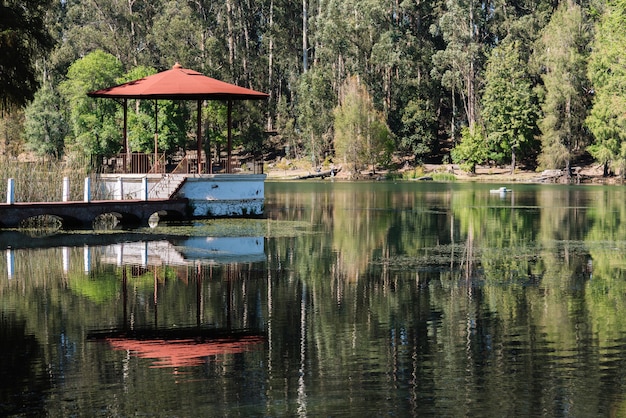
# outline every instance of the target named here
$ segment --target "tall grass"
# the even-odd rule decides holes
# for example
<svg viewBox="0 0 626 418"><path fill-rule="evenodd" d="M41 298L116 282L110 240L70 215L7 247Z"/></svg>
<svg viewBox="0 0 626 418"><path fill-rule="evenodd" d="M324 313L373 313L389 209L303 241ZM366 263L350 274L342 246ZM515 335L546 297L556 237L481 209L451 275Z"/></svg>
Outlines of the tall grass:
<svg viewBox="0 0 626 418"><path fill-rule="evenodd" d="M62 200L63 184L63 178L68 176L70 188L69 201L79 201L84 199L84 184L86 176L90 178L92 183L92 193L100 188L96 187L97 178L96 173L92 170L89 162L84 160L68 159L61 161L48 161L20 162L6 159L0 162L0 202L6 202L6 196L9 178L14 178L14 194L16 202L50 202ZM92 194L92 199L99 198Z"/></svg>

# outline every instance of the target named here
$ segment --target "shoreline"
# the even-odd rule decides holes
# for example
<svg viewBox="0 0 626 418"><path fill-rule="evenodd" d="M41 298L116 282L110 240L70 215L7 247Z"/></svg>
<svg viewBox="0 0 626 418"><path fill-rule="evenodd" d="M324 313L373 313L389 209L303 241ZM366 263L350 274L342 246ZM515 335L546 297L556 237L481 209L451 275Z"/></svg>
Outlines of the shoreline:
<svg viewBox="0 0 626 418"><path fill-rule="evenodd" d="M510 168L504 167L477 166L475 175L461 170L458 165L448 164L426 164L420 167L424 170L422 178L429 177L437 173L447 173L455 176L455 181L466 181L490 183L568 184L583 184L608 185L623 184L625 180L618 176L602 177L602 167L593 165L576 168L576 172L568 182L566 176L546 176L545 172L540 172L521 169L516 169L514 174L510 174ZM267 180L297 180L301 177L315 173L310 169L291 167L285 169L271 168L266 171ZM338 173L335 179L345 181L384 180L389 173L389 170L382 170L375 173L368 171L361 171L357 176L345 169ZM404 172L415 170L412 168L396 171L400 176ZM408 179L405 181L418 181L418 179ZM554 173L551 169L546 171Z"/></svg>

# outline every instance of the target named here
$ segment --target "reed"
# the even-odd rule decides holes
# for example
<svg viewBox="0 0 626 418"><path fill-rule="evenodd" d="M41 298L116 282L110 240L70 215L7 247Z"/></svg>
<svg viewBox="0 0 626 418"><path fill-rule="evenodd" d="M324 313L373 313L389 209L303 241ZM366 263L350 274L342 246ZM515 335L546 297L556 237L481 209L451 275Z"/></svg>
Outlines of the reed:
<svg viewBox="0 0 626 418"><path fill-rule="evenodd" d="M68 159L61 161L53 161L45 160L26 162L13 161L6 159L0 163L0 198L6 198L8 178L14 178L15 202L49 202L62 200L63 184L63 177L69 177L70 193L69 200L74 201L84 200L84 179L90 176L92 184L92 199L99 198L93 195L93 191L99 190L97 186L97 176L90 163L79 159Z"/></svg>

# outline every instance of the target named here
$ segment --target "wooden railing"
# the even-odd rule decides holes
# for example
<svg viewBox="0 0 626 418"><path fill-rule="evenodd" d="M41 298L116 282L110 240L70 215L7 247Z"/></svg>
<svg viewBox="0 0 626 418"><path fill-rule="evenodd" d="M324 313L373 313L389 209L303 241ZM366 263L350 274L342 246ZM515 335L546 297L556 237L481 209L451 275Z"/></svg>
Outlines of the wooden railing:
<svg viewBox="0 0 626 418"><path fill-rule="evenodd" d="M169 162L165 154L158 154L155 164L155 154L138 153L126 154L119 154L114 157L103 159L103 173L127 173L142 174L146 173L155 174L171 173L178 174L189 174L206 173L222 174L227 172L227 162L225 158L213 163L208 167L205 156L202 152L202 157L198 165L197 151L193 150L189 150L178 162ZM259 160L249 160L242 162L237 160L233 160L230 165L232 173L251 174L263 174L263 161Z"/></svg>

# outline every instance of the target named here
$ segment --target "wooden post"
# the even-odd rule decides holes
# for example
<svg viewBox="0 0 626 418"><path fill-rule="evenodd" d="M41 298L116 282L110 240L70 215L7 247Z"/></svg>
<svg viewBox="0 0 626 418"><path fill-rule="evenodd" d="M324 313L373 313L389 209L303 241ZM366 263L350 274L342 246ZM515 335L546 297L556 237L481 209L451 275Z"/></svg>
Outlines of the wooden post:
<svg viewBox="0 0 626 418"><path fill-rule="evenodd" d="M128 99L124 97L123 106L123 127L124 143L125 153L123 161L123 173L129 173L130 157L131 159L129 140L128 142L127 125L127 113Z"/></svg>
<svg viewBox="0 0 626 418"><path fill-rule="evenodd" d="M232 102L230 99L227 103L227 158L227 162L226 166L228 174L232 173L231 165L232 145L232 134L231 130L232 116L231 117L232 111Z"/></svg>
<svg viewBox="0 0 626 418"><path fill-rule="evenodd" d="M202 101L197 99L197 130L196 134L197 138L196 137L197 145L197 174L203 174L205 170L201 169L201 165L202 147L203 147L202 142ZM209 157L207 154L207 164Z"/></svg>
<svg viewBox="0 0 626 418"><path fill-rule="evenodd" d="M157 166L158 164L158 110L158 102L159 101L155 100L155 122L154 143L154 160L153 164L154 172L158 173L159 171Z"/></svg>

